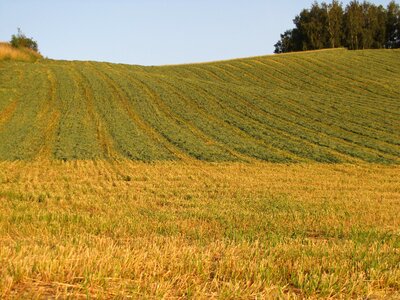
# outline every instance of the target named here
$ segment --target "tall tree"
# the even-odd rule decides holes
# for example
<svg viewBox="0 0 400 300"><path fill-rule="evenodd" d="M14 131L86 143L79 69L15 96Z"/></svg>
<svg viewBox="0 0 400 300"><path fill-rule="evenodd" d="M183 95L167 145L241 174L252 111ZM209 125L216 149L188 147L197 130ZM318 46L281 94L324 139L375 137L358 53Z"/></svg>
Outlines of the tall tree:
<svg viewBox="0 0 400 300"><path fill-rule="evenodd" d="M372 44L372 48L377 48L375 49L383 48L385 47L386 41L386 30L387 16L387 12L385 8L381 5L375 8L375 18L374 35L374 39Z"/></svg>
<svg viewBox="0 0 400 300"><path fill-rule="evenodd" d="M293 30L288 30L284 32L286 33L280 35L281 37L281 39L274 45L275 49L274 53L278 54L281 53L291 52L294 51L293 42L292 36Z"/></svg>
<svg viewBox="0 0 400 300"><path fill-rule="evenodd" d="M387 17L386 12L383 6L377 6L367 2L362 3L363 13L363 22L362 41L362 45L361 43L363 49L378 48L383 48L385 44L386 34L386 19Z"/></svg>
<svg viewBox="0 0 400 300"><path fill-rule="evenodd" d="M310 49L310 44L307 32L307 24L309 17L309 10L305 9L301 11L299 15L298 15L294 18L293 23L295 24L295 28L298 32L299 42L299 47L301 51L311 50Z"/></svg>
<svg viewBox="0 0 400 300"><path fill-rule="evenodd" d="M294 19L294 23L299 32L302 37L302 50L310 50L321 49L327 47L327 42L329 39L325 26L327 22L327 11L322 8L317 2L314 2L310 10L305 9Z"/></svg>
<svg viewBox="0 0 400 300"><path fill-rule="evenodd" d="M391 1L388 6L387 8L386 31L386 45L384 45L388 48L400 48L400 9L399 5L394 2L396 1Z"/></svg>
<svg viewBox="0 0 400 300"><path fill-rule="evenodd" d="M284 53L296 51L302 51L302 38L300 34L298 29L291 29L293 30L288 30L283 34L281 34L281 39L274 45L275 49L274 53Z"/></svg>
<svg viewBox="0 0 400 300"><path fill-rule="evenodd" d="M350 49L355 50L362 48L363 30L364 25L363 8L361 4L357 0L353 0L347 5L344 18L345 20L345 25L346 43Z"/></svg>
<svg viewBox="0 0 400 300"><path fill-rule="evenodd" d="M327 22L326 27L329 34L329 47L333 48L342 47L342 41L343 35L342 31L343 23L343 16L344 12L341 4L338 0L333 0L331 4L322 3L322 9L326 11Z"/></svg>

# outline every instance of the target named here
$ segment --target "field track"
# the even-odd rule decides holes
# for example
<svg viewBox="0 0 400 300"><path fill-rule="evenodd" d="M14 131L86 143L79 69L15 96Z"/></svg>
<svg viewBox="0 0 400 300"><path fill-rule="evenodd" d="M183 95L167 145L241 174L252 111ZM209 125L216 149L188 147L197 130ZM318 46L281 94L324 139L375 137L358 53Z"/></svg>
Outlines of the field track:
<svg viewBox="0 0 400 300"><path fill-rule="evenodd" d="M107 63L42 60L35 63L10 61L0 61L0 160L25 160L126 159L142 161L199 160L216 162L230 161L307 162L367 162L391 164L400 162L400 50L382 50L349 51L340 49L334 50L250 58L200 64L153 67L133 66Z"/></svg>

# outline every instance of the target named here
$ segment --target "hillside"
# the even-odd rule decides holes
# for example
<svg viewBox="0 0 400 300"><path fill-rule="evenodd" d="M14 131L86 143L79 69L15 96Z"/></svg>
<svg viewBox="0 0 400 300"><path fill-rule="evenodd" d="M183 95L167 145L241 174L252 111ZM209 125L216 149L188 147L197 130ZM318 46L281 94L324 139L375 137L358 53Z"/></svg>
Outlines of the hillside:
<svg viewBox="0 0 400 300"><path fill-rule="evenodd" d="M11 61L0 61L0 160L70 159L112 159L125 158L144 161L171 160L242 161L262 160L272 162L300 162L304 161L400 163L400 50L378 50L350 51L334 50L250 58L199 64L153 67L91 62L74 62L46 60L34 63Z"/></svg>
<svg viewBox="0 0 400 300"><path fill-rule="evenodd" d="M0 299L337 299L400 299L400 77L400 50L349 51L345 50L328 50L198 64L152 67L92 62L71 62L40 59L34 62L21 62L11 58L0 63Z"/></svg>
<svg viewBox="0 0 400 300"><path fill-rule="evenodd" d="M24 48L17 48L19 49L14 48L8 43L4 42L0 42L0 61L6 60L21 61L33 62L39 59L43 58L40 53L34 51L30 49Z"/></svg>

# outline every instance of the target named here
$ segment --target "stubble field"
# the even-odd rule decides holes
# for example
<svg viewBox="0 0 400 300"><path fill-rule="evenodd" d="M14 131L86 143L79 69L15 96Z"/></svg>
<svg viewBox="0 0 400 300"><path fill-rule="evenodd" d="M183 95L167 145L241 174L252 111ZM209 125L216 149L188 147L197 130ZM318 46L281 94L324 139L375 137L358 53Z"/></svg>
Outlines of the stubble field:
<svg viewBox="0 0 400 300"><path fill-rule="evenodd" d="M193 298L197 299L220 298L317 298L400 297L400 250L399 221L400 193L399 166L361 165L241 163L196 163L170 162L149 164L134 162L77 161L69 162L46 161L42 162L0 162L0 298L92 297L103 298Z"/></svg>

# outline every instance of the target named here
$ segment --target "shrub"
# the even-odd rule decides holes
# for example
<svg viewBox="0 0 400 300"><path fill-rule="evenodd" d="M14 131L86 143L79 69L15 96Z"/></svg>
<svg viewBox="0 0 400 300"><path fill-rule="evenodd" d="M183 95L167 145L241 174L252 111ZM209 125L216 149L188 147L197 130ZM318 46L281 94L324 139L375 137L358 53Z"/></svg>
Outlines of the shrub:
<svg viewBox="0 0 400 300"><path fill-rule="evenodd" d="M12 37L10 43L14 48L27 48L32 50L36 52L38 52L38 45L36 41L35 41L31 38L26 37L26 35L22 32L20 28L18 28L18 32L16 35L12 35Z"/></svg>

